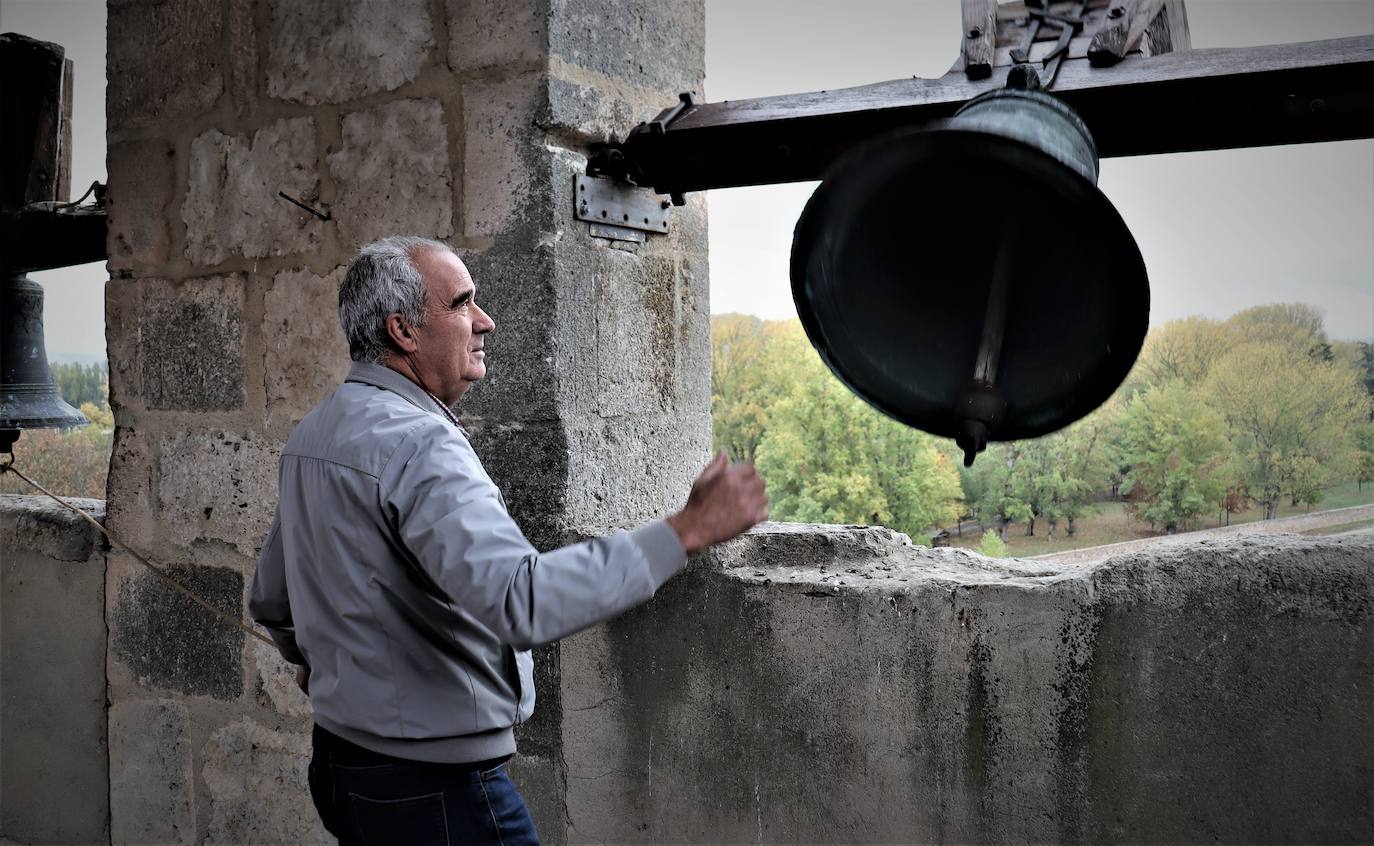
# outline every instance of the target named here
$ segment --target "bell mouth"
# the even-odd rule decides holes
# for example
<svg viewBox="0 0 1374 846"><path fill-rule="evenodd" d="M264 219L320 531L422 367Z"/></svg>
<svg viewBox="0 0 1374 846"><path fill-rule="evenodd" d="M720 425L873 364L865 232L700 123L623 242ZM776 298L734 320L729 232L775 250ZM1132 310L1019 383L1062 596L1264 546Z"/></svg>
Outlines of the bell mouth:
<svg viewBox="0 0 1374 846"><path fill-rule="evenodd" d="M934 130L907 130L858 147L835 166L809 200L795 228L790 278L798 314L810 340L834 374L859 396L893 418L940 437L958 438L963 428L959 408L973 377L998 251L1006 251L1005 321L995 387L1006 409L987 439L997 441L1036 437L1060 429L1101 405L1123 381L1139 353L1148 324L1149 287L1139 249L1117 211L1089 179L1033 146L1018 140L947 124Z"/></svg>

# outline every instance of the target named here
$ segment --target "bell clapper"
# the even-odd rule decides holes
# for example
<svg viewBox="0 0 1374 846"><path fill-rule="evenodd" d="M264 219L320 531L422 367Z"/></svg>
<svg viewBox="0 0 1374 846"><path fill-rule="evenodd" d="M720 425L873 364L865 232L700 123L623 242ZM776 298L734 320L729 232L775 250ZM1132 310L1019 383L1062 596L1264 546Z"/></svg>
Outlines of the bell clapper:
<svg viewBox="0 0 1374 846"><path fill-rule="evenodd" d="M1002 240L997 250L972 381L960 399L961 422L956 442L964 451L964 466L971 467L977 454L985 449L990 435L1003 418L1007 403L995 386L1002 351L1006 318L1007 281L1014 250L1014 238L1009 237Z"/></svg>

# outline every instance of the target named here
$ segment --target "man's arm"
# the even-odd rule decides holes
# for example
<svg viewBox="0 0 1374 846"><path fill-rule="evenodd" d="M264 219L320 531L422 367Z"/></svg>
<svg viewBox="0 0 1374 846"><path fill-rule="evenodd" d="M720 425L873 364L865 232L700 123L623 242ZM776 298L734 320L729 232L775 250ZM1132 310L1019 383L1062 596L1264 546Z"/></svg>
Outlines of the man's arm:
<svg viewBox="0 0 1374 846"><path fill-rule="evenodd" d="M433 430L412 433L394 453L381 480L382 503L406 545L428 576L457 604L518 650L548 643L615 616L651 598L655 591L685 564L686 554L739 533L767 517L762 482L748 465L727 468L723 455L695 483L687 508L670 519L541 554L532 547L506 511L496 489L466 442L459 437L434 437Z"/></svg>
<svg viewBox="0 0 1374 846"><path fill-rule="evenodd" d="M307 663L296 643L285 575L285 562L282 546L279 515L275 515L257 566L248 604L250 614L254 620L266 628L284 658L291 663L303 666Z"/></svg>

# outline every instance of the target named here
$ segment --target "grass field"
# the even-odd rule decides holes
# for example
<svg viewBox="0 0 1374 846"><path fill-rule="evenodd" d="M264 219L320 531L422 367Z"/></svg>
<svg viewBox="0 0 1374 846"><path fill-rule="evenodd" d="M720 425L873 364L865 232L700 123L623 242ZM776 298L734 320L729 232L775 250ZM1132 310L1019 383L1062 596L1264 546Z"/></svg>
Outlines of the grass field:
<svg viewBox="0 0 1374 846"><path fill-rule="evenodd" d="M1043 521L1037 521L1035 537L1025 536L1025 523L1011 524L1007 539L1009 555L1019 557L1033 556L1131 540L1162 536L1164 531L1151 531L1149 524L1134 520L1119 501L1099 504L1093 513L1078 520L1074 536L1067 535L1065 524L1061 523L1052 539L1046 536L1048 525ZM1374 486L1366 484L1361 492L1353 481L1328 488L1321 503L1310 507L1281 504L1277 516L1284 517L1319 511L1374 503ZM966 526L962 537L951 534L950 546L975 548L981 542L981 534L976 527ZM1262 520L1263 507L1253 507L1245 512L1231 515L1230 525ZM1190 530L1215 528L1226 523L1218 519L1220 514L1213 514L1186 528Z"/></svg>

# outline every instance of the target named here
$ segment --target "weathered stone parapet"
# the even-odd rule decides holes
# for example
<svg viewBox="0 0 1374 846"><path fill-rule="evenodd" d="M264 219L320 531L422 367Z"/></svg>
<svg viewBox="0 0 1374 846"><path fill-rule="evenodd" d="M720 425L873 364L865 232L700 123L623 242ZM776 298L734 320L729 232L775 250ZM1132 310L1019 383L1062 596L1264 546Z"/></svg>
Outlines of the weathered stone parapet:
<svg viewBox="0 0 1374 846"><path fill-rule="evenodd" d="M35 554L58 561L85 562L105 549L106 541L99 531L80 516L54 502L46 496L29 496L0 494L0 538L4 538L4 548L12 554L23 552ZM81 498L67 498L68 502L103 523L105 516L104 500Z"/></svg>
<svg viewBox="0 0 1374 846"><path fill-rule="evenodd" d="M0 774L0 841L23 843L93 843L108 840L108 757L105 712L105 630L103 618L106 544L102 535L82 518L44 497L0 495ZM104 502L73 498L72 503L103 523Z"/></svg>
<svg viewBox="0 0 1374 846"><path fill-rule="evenodd" d="M1363 711L1374 680L1374 537L1241 539L1115 559L1090 569L987 559L963 551L916 549L886 530L768 525L696 562L643 608L565 642L561 654L563 725L571 841L1051 842L1358 841L1374 822L1364 775L1374 768L1374 730Z"/></svg>

